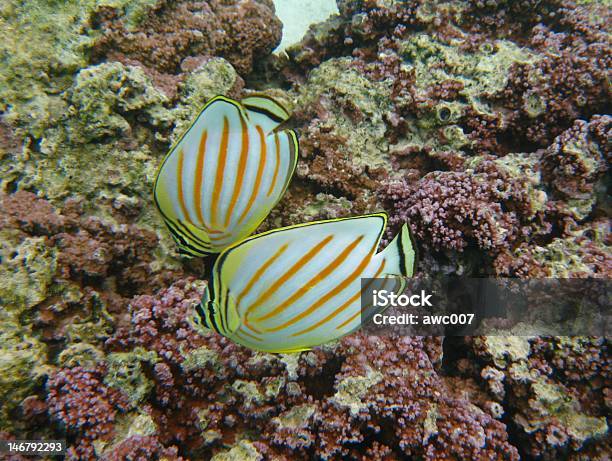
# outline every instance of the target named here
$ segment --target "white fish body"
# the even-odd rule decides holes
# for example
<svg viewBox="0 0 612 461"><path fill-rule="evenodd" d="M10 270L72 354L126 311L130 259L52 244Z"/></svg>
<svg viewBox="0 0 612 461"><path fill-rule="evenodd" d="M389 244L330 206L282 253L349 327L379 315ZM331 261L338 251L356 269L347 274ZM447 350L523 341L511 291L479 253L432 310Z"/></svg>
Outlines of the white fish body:
<svg viewBox="0 0 612 461"><path fill-rule="evenodd" d="M253 349L270 352L290 352L302 350L340 338L361 326L361 278L381 278L393 276L413 276L415 261L415 251L406 224L384 251L376 253L387 219L384 213L358 217L315 222L274 230L251 237L225 250L219 257L213 269L213 275L201 304L196 309L196 323L213 329L236 342ZM397 279L390 279L398 289Z"/></svg>
<svg viewBox="0 0 612 461"><path fill-rule="evenodd" d="M296 165L298 153L297 135L291 130L273 131L290 116L280 105L267 96L259 95L243 99L240 103L219 95L207 103L192 125L172 148L160 167L154 188L154 200L181 252L191 256L202 256L220 251L249 235L257 228L284 194Z"/></svg>

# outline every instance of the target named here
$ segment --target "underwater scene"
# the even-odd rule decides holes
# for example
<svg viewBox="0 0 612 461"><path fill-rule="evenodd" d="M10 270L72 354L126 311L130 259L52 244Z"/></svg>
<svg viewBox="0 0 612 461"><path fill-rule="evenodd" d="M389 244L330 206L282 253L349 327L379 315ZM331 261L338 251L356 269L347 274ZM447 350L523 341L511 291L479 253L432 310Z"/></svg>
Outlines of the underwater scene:
<svg viewBox="0 0 612 461"><path fill-rule="evenodd" d="M610 216L612 2L603 0L0 0L0 459L274 461L352 460L609 460L612 456L609 420L612 408L612 376L606 329L610 322L612 259ZM463 280L509 283L543 281L545 302L533 301L512 320L488 321L454 289L451 302L438 301L441 288ZM441 328L408 332L388 326L403 323L414 306L433 311L444 305L453 327L477 317L474 329ZM477 301L493 313L510 294ZM407 302L388 309L393 297L379 304L383 291ZM410 288L418 280L433 280L434 290ZM583 302L597 300L598 314L590 318ZM560 318L569 329L554 329Z"/></svg>

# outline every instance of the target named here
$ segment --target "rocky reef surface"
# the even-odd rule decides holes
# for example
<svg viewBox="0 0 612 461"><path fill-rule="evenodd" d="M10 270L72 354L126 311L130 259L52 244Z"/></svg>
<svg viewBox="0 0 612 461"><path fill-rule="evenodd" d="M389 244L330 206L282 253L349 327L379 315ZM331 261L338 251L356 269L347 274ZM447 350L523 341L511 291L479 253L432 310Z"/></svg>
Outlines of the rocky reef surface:
<svg viewBox="0 0 612 461"><path fill-rule="evenodd" d="M607 417L612 408L610 362L606 338L564 337L380 338L359 333L306 353L291 355L256 354L214 334L202 337L189 326L187 313L203 291L206 261L180 259L151 202L151 188L158 163L206 100L219 93L238 98L254 90L267 92L291 108L301 150L297 173L286 195L259 230L313 220L385 210L391 215L390 235L408 220L419 244L419 272L478 276L547 277L609 277L612 273L609 190L612 120L609 114L612 12L608 1L512 1L338 0L339 15L313 27L302 41L281 55L270 54L282 36L271 0L168 1L164 0L6 0L0 9L0 439L68 439L69 459L356 460L608 459L611 450Z"/></svg>

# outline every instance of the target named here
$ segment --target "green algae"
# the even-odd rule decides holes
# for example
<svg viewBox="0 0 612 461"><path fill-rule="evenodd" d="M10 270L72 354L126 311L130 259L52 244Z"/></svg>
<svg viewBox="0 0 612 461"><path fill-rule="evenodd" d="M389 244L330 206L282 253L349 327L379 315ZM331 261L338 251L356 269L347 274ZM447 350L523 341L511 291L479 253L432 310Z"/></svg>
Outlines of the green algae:
<svg viewBox="0 0 612 461"><path fill-rule="evenodd" d="M68 343L76 343L81 342L96 343L109 337L113 330L114 326L113 317L109 314L105 303L97 292L93 292L87 308L80 311L65 328L65 332Z"/></svg>
<svg viewBox="0 0 612 461"><path fill-rule="evenodd" d="M335 216L330 216L331 218L342 217L352 209L352 203L344 197L336 197L330 194L319 193L315 196L315 200L308 202L304 208L302 208L301 213L304 218L310 217L314 219L320 217L323 211L328 211L332 208L337 208L340 212Z"/></svg>
<svg viewBox="0 0 612 461"><path fill-rule="evenodd" d="M481 338L477 338L477 342L483 342L487 352L491 357L496 366L500 368L505 368L510 363L528 359L531 349L529 338L518 336L488 336Z"/></svg>
<svg viewBox="0 0 612 461"><path fill-rule="evenodd" d="M229 450L217 454L212 457L210 461L260 461L264 459L264 457L250 441L243 439L238 442Z"/></svg>
<svg viewBox="0 0 612 461"><path fill-rule="evenodd" d="M261 405L264 401L272 401L279 395L285 384L285 378L281 376L282 377L275 377L262 383L238 379L233 382L230 387L233 392L242 398L244 406L248 408Z"/></svg>
<svg viewBox="0 0 612 461"><path fill-rule="evenodd" d="M528 361L530 351L529 338L514 336L490 336L484 338L484 344L494 363L499 369L505 369L510 380L525 386L529 393L529 401L525 400L527 396L519 395L522 410L511 416L525 432L530 434L542 430L548 431L548 427L552 424L559 426L576 442L580 445L590 439L602 437L607 434L608 428L606 417L592 416L584 412L580 403L562 384L551 382L550 378L531 366ZM570 348L579 353L584 352L584 348L594 345L588 338L581 338L559 337L560 344ZM565 445L565 441L559 440L558 445ZM481 342L481 337L476 339ZM494 367L489 373L494 372Z"/></svg>
<svg viewBox="0 0 612 461"><path fill-rule="evenodd" d="M42 380L51 368L45 365L47 353L46 346L30 334L28 329L21 326L14 320L10 318L8 313L1 313L2 328L0 332L0 403L0 426L5 430L10 430L15 426L16 422L11 413L16 410L25 398L33 393L42 384Z"/></svg>
<svg viewBox="0 0 612 461"><path fill-rule="evenodd" d="M466 98L467 102L453 107L454 116L444 120L438 120L438 107L434 107L433 119L419 121L422 127L433 126L453 121L467 104L471 105L479 112L493 115L491 104L482 99L482 95L491 95L499 92L506 86L511 66L516 63L530 64L537 61L538 57L532 52L518 46L513 42L502 40L495 41L491 49L482 49L476 52L465 52L454 46L445 44L426 34L417 34L401 43L399 51L408 70L414 70L416 78L416 88L423 93L437 83L452 80L461 82L464 87L459 93Z"/></svg>
<svg viewBox="0 0 612 461"><path fill-rule="evenodd" d="M602 437L608 433L608 425L605 417L598 417L590 416L580 411L580 405L561 385L542 381L534 382L531 386L532 397L530 408L532 414L528 417L519 414L514 418L528 434L546 427L552 421L561 426L573 440L581 444L590 439Z"/></svg>
<svg viewBox="0 0 612 461"><path fill-rule="evenodd" d="M201 347L187 353L182 353L183 360L181 364L182 369L187 372L202 369L220 370L220 364L218 354L204 346Z"/></svg>
<svg viewBox="0 0 612 461"><path fill-rule="evenodd" d="M91 344L82 342L84 343L78 343L70 344L62 350L57 359L57 366L71 368L78 366L91 370L96 368L101 363L105 360L105 355L103 351L97 347Z"/></svg>
<svg viewBox="0 0 612 461"><path fill-rule="evenodd" d="M0 281L0 306L14 312L21 312L38 304L46 299L56 271L57 261L56 251L46 245L46 237L33 237L21 239L17 232L3 229L0 233Z"/></svg>
<svg viewBox="0 0 612 461"><path fill-rule="evenodd" d="M152 381L147 377L143 368L143 363L155 364L159 360L155 351L147 351L140 347L138 347L131 351L123 353L109 353L106 358L107 371L104 378L104 383L111 387L120 390L126 394L132 406L136 407L147 397L153 386Z"/></svg>
<svg viewBox="0 0 612 461"><path fill-rule="evenodd" d="M427 147L437 151L460 151L470 147L471 143L457 122L466 112L468 108L484 115L495 115L499 109L486 98L503 90L507 83L512 65L517 63L532 64L541 59L538 55L509 41L499 40L491 43L474 52L462 51L459 47L441 42L430 35L423 33L412 36L400 43L399 52L403 60L403 69L407 72L413 72L415 77L415 93L425 96L433 86L446 81L460 82L464 88L458 92L460 97L457 101L442 101L437 105L430 108L423 106L424 114L414 119L408 119L409 129L405 138L398 141L397 145L391 147L393 151L402 151L409 147L420 149ZM443 136L436 136L436 129L442 129Z"/></svg>
<svg viewBox="0 0 612 461"><path fill-rule="evenodd" d="M383 376L381 372L368 368L365 376L352 376L342 379L336 386L337 391L331 399L335 403L341 407L347 407L352 415L358 414L360 410L364 409L368 406L362 400L367 394L370 388L383 380Z"/></svg>
<svg viewBox="0 0 612 461"><path fill-rule="evenodd" d="M137 411L133 411L125 414L120 414L115 422L114 433L114 437L110 440L96 439L93 443L96 455L103 459L114 452L116 447L123 442L133 436L151 436L156 434L158 430L157 426L151 415Z"/></svg>
<svg viewBox="0 0 612 461"><path fill-rule="evenodd" d="M9 120L23 127L36 123L36 107L49 105L56 94L67 89L72 83L72 74L89 64L89 53L100 33L93 25L94 14L103 7L114 7L119 11L128 27L134 27L143 19L145 14L157 1L153 0L132 1L128 0L6 0L0 8L0 59L4 64L0 69L0 108L4 111L9 108Z"/></svg>
<svg viewBox="0 0 612 461"><path fill-rule="evenodd" d="M302 85L297 96L296 106L303 107L319 101L330 113L324 124L325 129L336 135L346 139L342 154L356 166L376 168L381 166L389 168L386 153L389 149L386 124L383 118L384 114L391 110L391 79L378 82L371 80L351 66L351 58L339 58L326 61L312 71L306 83ZM329 94L334 96L334 104L330 104Z"/></svg>
<svg viewBox="0 0 612 461"><path fill-rule="evenodd" d="M272 422L280 429L293 429L291 430L307 427L311 418L316 410L315 405L303 404L294 406L287 411L272 419Z"/></svg>
<svg viewBox="0 0 612 461"><path fill-rule="evenodd" d="M535 246L531 252L534 260L547 270L547 277L560 278L567 278L574 277L578 274L596 275L592 265L592 256L588 246L596 247L603 253L610 252L610 246L607 242L606 236L608 231L606 229L607 223L600 222L588 227L577 229L569 236L565 238L555 238L548 244L544 246ZM520 250L516 250L519 255Z"/></svg>
<svg viewBox="0 0 612 461"><path fill-rule="evenodd" d="M208 408L201 408L196 410L197 420L196 425L201 431L201 436L203 440L203 445L207 446L222 438L222 434L218 431L214 430L207 430L210 420L209 416L210 412Z"/></svg>
<svg viewBox="0 0 612 461"><path fill-rule="evenodd" d="M509 180L516 180L520 182L525 192L521 191L521 196L522 206L529 205L521 213L527 218L534 218L537 213L545 210L548 199L548 195L545 189L542 179L539 162L539 156L526 153L510 153L502 157L494 158L493 162L501 172L506 174ZM478 156L469 159L466 163L468 170L476 168L486 157Z"/></svg>
<svg viewBox="0 0 612 461"><path fill-rule="evenodd" d="M130 134L131 126L128 120L130 113L139 112L139 121L145 121L153 126L162 125L169 117L168 111L162 107L167 101L167 97L153 86L150 80L139 67L125 66L117 61L84 68L76 75L74 85L70 87L66 97L70 117L67 119L66 136L72 143L85 144L92 141L99 141L109 137L126 136Z"/></svg>
<svg viewBox="0 0 612 461"><path fill-rule="evenodd" d="M26 142L21 151L0 159L0 174L18 183L21 189L43 191L46 198L58 206L68 197L84 198L84 211L114 221L113 210L120 205L117 200L143 208L139 222L159 229L163 226L152 206L142 206L150 202L150 185L155 176L159 155L151 149L150 126L166 123L168 114L162 105L166 97L156 90L140 69L128 67L118 63L110 63L84 69L76 75L74 85L53 100L58 107L49 110L44 118L47 124L38 142ZM133 124L137 114L144 121ZM168 257L160 254L158 258L167 261Z"/></svg>
<svg viewBox="0 0 612 461"><path fill-rule="evenodd" d="M299 353L295 354L280 354L279 359L285 366L289 380L293 380L293 381L297 380L298 376L298 370L300 355Z"/></svg>
<svg viewBox="0 0 612 461"><path fill-rule="evenodd" d="M207 102L216 95L229 95L238 84L240 78L235 70L229 62L222 58L217 57L207 61L188 75L183 85L178 103L171 113L175 126L170 139L172 143L176 142L189 127L195 118Z"/></svg>
<svg viewBox="0 0 612 461"><path fill-rule="evenodd" d="M426 444L431 437L437 435L439 431L437 427L438 407L436 403L431 403L427 411L425 419L423 423L423 436L422 443Z"/></svg>
<svg viewBox="0 0 612 461"><path fill-rule="evenodd" d="M239 379L232 382L231 388L236 394L240 395L243 400L245 408L251 408L249 407L260 405L264 400L264 395L260 389L257 382L252 381L248 381Z"/></svg>
<svg viewBox="0 0 612 461"><path fill-rule="evenodd" d="M275 377L271 379L265 384L264 389L264 395L268 401L273 399L277 397L280 393L284 387L286 382L285 378L281 376L282 377Z"/></svg>

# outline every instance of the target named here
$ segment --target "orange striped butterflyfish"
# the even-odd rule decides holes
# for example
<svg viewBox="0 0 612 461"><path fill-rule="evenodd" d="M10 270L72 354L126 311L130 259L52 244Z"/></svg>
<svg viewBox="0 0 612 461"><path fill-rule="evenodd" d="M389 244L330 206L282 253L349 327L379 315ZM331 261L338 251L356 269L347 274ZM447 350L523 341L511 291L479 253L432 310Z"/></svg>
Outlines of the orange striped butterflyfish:
<svg viewBox="0 0 612 461"><path fill-rule="evenodd" d="M407 224L382 252L376 252L388 219L385 213L307 223L273 230L250 237L224 250L219 256L212 269L212 275L201 302L196 306L193 319L196 329L209 328L240 344L255 350L277 353L298 352L339 338L355 330L383 308L367 306L362 319L361 304L361 278L381 278L396 285L385 289L402 290L406 280L398 277L411 277L415 270L415 249Z"/></svg>
<svg viewBox="0 0 612 461"><path fill-rule="evenodd" d="M219 95L208 102L190 127L170 150L161 165L154 186L154 201L181 253L190 256L203 256L216 253L251 234L265 218L283 195L294 172L298 154L298 141L294 130L275 130L289 118L289 113L278 103L264 94L243 98L240 102Z"/></svg>

